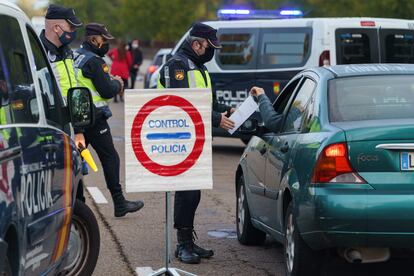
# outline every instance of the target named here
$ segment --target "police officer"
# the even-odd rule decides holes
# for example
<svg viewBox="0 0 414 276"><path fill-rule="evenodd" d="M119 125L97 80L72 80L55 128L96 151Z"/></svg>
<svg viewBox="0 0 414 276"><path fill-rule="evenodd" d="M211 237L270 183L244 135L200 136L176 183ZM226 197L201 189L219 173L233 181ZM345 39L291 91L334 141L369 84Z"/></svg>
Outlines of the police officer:
<svg viewBox="0 0 414 276"><path fill-rule="evenodd" d="M77 86L77 85L74 73L73 60L73 55L69 45L76 37L76 29L83 25L81 21L75 16L75 11L70 8L66 8L62 6L51 4L48 9L45 18L45 28L40 35L41 40L47 52L47 55L62 94L66 99L67 93L69 88Z"/></svg>
<svg viewBox="0 0 414 276"><path fill-rule="evenodd" d="M216 30L210 26L200 23L193 24L193 26L187 38L182 47L166 64L160 71L160 77L158 81L158 88L163 88L166 86L165 81L165 69L168 65L171 88L211 88L211 81L207 70L204 64L213 58L215 49L221 48L220 44L216 36ZM177 230L177 237L178 243L175 255L181 262L188 263L199 263L201 258L208 258L214 255L214 251L204 249L195 244L193 239L194 227L194 218L196 210L200 201L201 192L198 190L194 191L179 191L175 193L174 210L174 226ZM235 111L231 107L221 104L213 97L212 125L215 127L220 127L227 130L234 127L234 122L225 116Z"/></svg>
<svg viewBox="0 0 414 276"><path fill-rule="evenodd" d="M123 80L119 77L111 77L109 74L109 68L103 59L104 55L108 52L109 48L108 40L114 39L105 26L98 23L91 23L86 25L85 40L79 49L75 51L75 75L80 86L87 87L91 91L96 113L95 120L95 124L89 128L75 130L79 142L86 146L90 143L95 150L102 164L106 183L112 197L114 205L114 213L115 217L121 217L130 212L135 212L141 209L145 204L141 201L129 201L124 198L120 182L120 162L118 154L114 146L110 128L107 121L112 115L107 102L123 90Z"/></svg>

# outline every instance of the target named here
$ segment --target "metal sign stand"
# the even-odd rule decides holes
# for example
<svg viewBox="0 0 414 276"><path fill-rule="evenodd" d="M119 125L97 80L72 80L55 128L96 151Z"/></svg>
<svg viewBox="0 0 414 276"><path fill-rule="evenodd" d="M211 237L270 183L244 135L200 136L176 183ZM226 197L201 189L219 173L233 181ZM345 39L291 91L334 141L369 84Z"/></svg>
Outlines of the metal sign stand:
<svg viewBox="0 0 414 276"><path fill-rule="evenodd" d="M172 215L170 203L171 201L171 192L169 191L165 193L166 197L165 205L166 215L166 225L165 230L166 228L165 237L166 244L165 253L165 267L162 268L156 271L152 274L149 275L154 276L165 275L172 276L181 276L179 275L188 276L196 276L198 275L175 268L170 267L171 259L170 253L171 249L171 243ZM165 80L165 87L170 89L169 67L165 66L164 72Z"/></svg>

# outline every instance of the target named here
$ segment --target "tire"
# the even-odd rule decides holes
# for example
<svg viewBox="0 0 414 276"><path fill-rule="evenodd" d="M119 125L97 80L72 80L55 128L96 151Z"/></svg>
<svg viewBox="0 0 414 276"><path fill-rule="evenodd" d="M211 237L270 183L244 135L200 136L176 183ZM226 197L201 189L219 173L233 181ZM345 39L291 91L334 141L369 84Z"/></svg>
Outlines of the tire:
<svg viewBox="0 0 414 276"><path fill-rule="evenodd" d="M286 212L284 226L285 241L284 242L284 249L286 273L287 276L300 276L304 275L309 276L319 276L321 271L322 256L320 252L312 250L305 242L300 235L293 212L293 204L291 201Z"/></svg>
<svg viewBox="0 0 414 276"><path fill-rule="evenodd" d="M12 270L12 268L9 260L9 256L7 254L6 257L4 261L4 268L2 272L0 274L2 276L11 276L13 275Z"/></svg>
<svg viewBox="0 0 414 276"><path fill-rule="evenodd" d="M67 250L69 251L66 266L63 271L65 275L75 276L80 275L92 275L96 265L100 249L100 234L97 221L92 211L85 203L78 199L77 198L75 205L72 221L71 231Z"/></svg>
<svg viewBox="0 0 414 276"><path fill-rule="evenodd" d="M237 190L236 213L237 222L236 220L237 232L237 236L240 243L244 245L261 245L265 242L266 238L266 233L254 227L251 221L250 213L246 196L244 179L243 175L240 176Z"/></svg>

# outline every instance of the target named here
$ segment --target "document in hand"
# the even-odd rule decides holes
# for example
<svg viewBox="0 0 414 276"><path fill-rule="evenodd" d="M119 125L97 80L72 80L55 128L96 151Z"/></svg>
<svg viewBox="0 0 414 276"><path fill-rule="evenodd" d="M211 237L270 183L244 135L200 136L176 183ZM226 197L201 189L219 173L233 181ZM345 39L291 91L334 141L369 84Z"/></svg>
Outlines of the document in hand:
<svg viewBox="0 0 414 276"><path fill-rule="evenodd" d="M235 125L235 127L227 131L231 134L233 134L250 116L257 110L258 106L257 104L251 95L237 108L237 109L230 117L230 119L234 121Z"/></svg>

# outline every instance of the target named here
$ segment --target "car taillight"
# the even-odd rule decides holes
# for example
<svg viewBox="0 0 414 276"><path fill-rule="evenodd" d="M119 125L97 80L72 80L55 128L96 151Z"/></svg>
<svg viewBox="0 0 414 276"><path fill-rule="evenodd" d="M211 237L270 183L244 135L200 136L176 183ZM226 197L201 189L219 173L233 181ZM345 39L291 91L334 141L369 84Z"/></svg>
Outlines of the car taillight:
<svg viewBox="0 0 414 276"><path fill-rule="evenodd" d="M150 65L152 66L149 66L147 72L152 74L153 73L157 70L158 66L154 65Z"/></svg>
<svg viewBox="0 0 414 276"><path fill-rule="evenodd" d="M328 50L326 50L322 52L319 58L319 66L329 66L330 64L330 51Z"/></svg>
<svg viewBox="0 0 414 276"><path fill-rule="evenodd" d="M348 158L348 152L346 143L337 143L335 144L331 144L324 148L319 157L313 172L311 183L337 183L335 182L344 183L366 183L364 179L353 169Z"/></svg>

